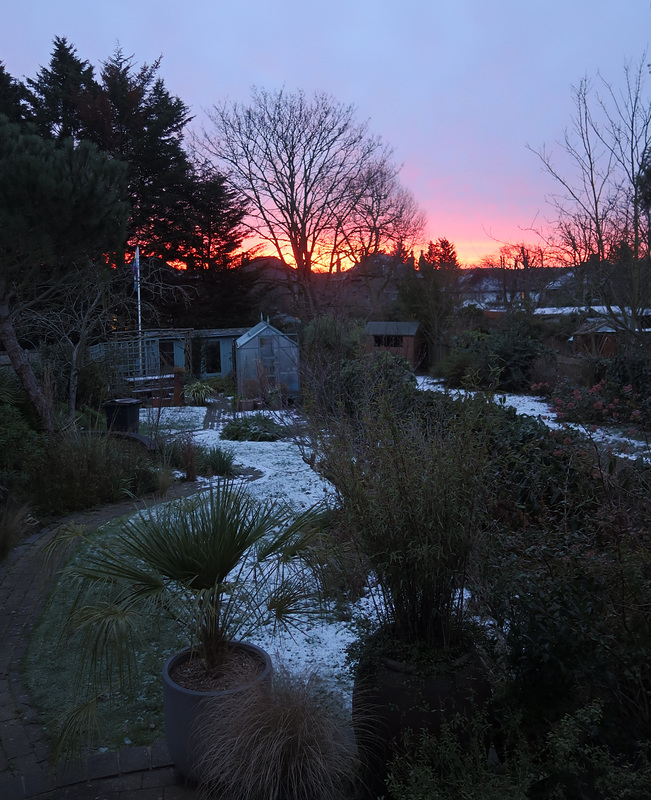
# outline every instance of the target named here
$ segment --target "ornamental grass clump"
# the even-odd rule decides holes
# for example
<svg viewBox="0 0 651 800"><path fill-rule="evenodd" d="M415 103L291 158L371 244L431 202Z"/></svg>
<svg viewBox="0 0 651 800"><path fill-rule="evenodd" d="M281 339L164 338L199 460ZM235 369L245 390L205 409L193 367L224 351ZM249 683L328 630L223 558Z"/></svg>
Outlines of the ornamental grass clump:
<svg viewBox="0 0 651 800"><path fill-rule="evenodd" d="M367 560L381 594L380 624L391 629L394 637L402 643L421 643L445 650L461 642L466 628L467 615L466 590L470 577L475 544L486 516L487 437L482 424L486 400L469 398L452 403L425 404L415 401L412 408L396 413L391 403L376 394L370 403L360 398L356 419L331 420L329 436L323 440L325 469L337 489L341 519Z"/></svg>
<svg viewBox="0 0 651 800"><path fill-rule="evenodd" d="M357 768L357 761L341 698L328 693L314 673L307 676L296 676L281 668L274 673L271 686L262 685L244 695L228 694L211 699L201 717L201 737L205 748L202 760L204 779L203 792L209 797L245 800L260 798L267 800L334 800L351 795Z"/></svg>
<svg viewBox="0 0 651 800"><path fill-rule="evenodd" d="M221 436L222 440L241 441L276 442L288 434L286 428L264 414L258 413L247 416L240 416L228 421L222 429Z"/></svg>

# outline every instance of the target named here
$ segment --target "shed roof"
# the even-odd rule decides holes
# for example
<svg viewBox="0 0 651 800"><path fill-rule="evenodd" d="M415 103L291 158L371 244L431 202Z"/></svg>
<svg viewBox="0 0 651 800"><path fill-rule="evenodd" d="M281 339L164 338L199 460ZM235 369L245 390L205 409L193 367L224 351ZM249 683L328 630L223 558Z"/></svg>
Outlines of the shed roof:
<svg viewBox="0 0 651 800"><path fill-rule="evenodd" d="M237 338L248 332L249 328L247 327L236 327L238 328L215 329L198 329L194 331L194 338Z"/></svg>
<svg viewBox="0 0 651 800"><path fill-rule="evenodd" d="M235 344L238 349L266 331L285 338L295 344L294 340L268 323L261 320L261 321L238 338L235 343Z"/></svg>
<svg viewBox="0 0 651 800"><path fill-rule="evenodd" d="M373 321L367 322L365 330L367 335L408 336L414 336L419 328L419 323L411 321Z"/></svg>

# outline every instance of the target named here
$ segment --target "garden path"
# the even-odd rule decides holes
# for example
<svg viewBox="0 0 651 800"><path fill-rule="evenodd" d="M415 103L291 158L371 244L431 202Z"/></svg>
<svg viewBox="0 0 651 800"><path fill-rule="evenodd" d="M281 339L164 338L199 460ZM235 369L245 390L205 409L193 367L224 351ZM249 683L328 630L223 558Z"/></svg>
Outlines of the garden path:
<svg viewBox="0 0 651 800"><path fill-rule="evenodd" d="M44 565L43 550L61 523L72 521L94 528L133 510L138 501L131 500L89 511L76 513L42 528L14 548L0 568L0 799L5 800L24 800L29 797L44 800L126 800L190 800L197 794L175 770L163 742L148 747L126 748L114 753L104 753L51 768L49 764L49 741L22 681L21 663L27 648L30 632L40 613L49 583ZM195 493L202 488L198 483L174 483L165 497L165 501ZM150 496L148 503L156 502Z"/></svg>

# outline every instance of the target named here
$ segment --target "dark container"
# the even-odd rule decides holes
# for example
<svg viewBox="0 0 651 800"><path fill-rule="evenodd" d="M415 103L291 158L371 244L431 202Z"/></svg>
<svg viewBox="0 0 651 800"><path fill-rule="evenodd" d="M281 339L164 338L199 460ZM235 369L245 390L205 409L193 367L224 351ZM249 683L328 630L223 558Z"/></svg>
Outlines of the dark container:
<svg viewBox="0 0 651 800"><path fill-rule="evenodd" d="M141 404L140 400L128 398L116 399L105 402L103 406L106 414L106 421L107 429L120 432L139 433L139 412Z"/></svg>

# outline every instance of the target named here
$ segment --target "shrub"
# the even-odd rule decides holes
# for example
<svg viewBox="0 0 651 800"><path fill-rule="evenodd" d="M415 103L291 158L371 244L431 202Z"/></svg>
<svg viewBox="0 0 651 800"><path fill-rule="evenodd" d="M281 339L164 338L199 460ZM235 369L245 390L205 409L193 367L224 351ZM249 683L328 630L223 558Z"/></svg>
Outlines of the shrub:
<svg viewBox="0 0 651 800"><path fill-rule="evenodd" d="M232 372L230 375L213 377L205 379L205 383L210 386L214 394L224 394L228 396L234 396L237 391L237 385Z"/></svg>
<svg viewBox="0 0 651 800"><path fill-rule="evenodd" d="M488 715L480 711L470 720L460 717L443 724L439 736L426 733L408 735L404 754L394 759L387 783L390 797L402 800L456 800L461 797L467 800L523 800L527 798L591 798L595 800L637 800L647 796L651 778L651 765L642 750L635 764L620 759L594 741L594 729L600 724L602 713L599 703L594 703L562 716L543 741L533 744L527 741L528 732L517 716L507 709L499 722L489 720Z"/></svg>
<svg viewBox="0 0 651 800"><path fill-rule="evenodd" d="M550 461L546 443L541 448L504 456L503 466L516 465L508 475L530 467L524 485L536 488L537 507L531 510L498 487L494 532L488 541L484 561L484 600L508 650L505 666L512 699L521 707L527 724L544 733L548 724L594 700L600 701L605 711L600 740L616 751L630 755L632 746L651 726L651 676L646 665L651 647L651 540L648 533L651 525L651 468L632 463L612 461L600 465L599 454L581 449L581 441L564 438Z"/></svg>
<svg viewBox="0 0 651 800"><path fill-rule="evenodd" d="M38 508L46 514L59 515L123 498L127 494L141 495L157 489L158 483L156 467L148 456L144 454L140 444L124 441L108 436L99 436L69 431L51 437L42 451L29 461L30 492Z"/></svg>
<svg viewBox="0 0 651 800"><path fill-rule="evenodd" d="M221 439L235 441L262 441L273 442L282 439L287 433L284 427L265 415L256 412L256 414L236 417L225 424L221 432Z"/></svg>
<svg viewBox="0 0 651 800"><path fill-rule="evenodd" d="M195 380L184 387L184 394L196 405L203 405L206 401L214 392L213 386L207 381Z"/></svg>
<svg viewBox="0 0 651 800"><path fill-rule="evenodd" d="M235 472L234 464L235 456L234 450L224 449L218 446L214 446L210 448L202 448L199 453L199 472L204 475L212 476L215 475L229 477L233 476Z"/></svg>
<svg viewBox="0 0 651 800"><path fill-rule="evenodd" d="M610 358L596 360L594 366L595 376L608 384L620 387L630 385L633 392L645 397L651 396L651 371L649 365L649 358L642 348L628 353L620 353Z"/></svg>
<svg viewBox="0 0 651 800"><path fill-rule="evenodd" d="M466 331L457 337L453 351L440 365L439 372L451 386L457 387L470 383L482 388L498 387L507 391L517 391L529 386L531 370L534 360L543 353L540 333L525 317L514 315L508 318L504 327L491 329L487 332L475 331Z"/></svg>
<svg viewBox="0 0 651 800"><path fill-rule="evenodd" d="M404 800L523 800L540 773L532 757L517 720L509 717L499 732L492 728L485 710L480 710L469 720L460 715L441 724L440 734L408 732L403 743L403 752L392 761L387 782L389 797Z"/></svg>
<svg viewBox="0 0 651 800"><path fill-rule="evenodd" d="M553 392L553 407L558 419L564 422L577 422L582 424L613 425L620 425L651 430L651 390L647 396L635 391L632 384L616 384L604 378L590 388L576 387L566 380L558 385Z"/></svg>
<svg viewBox="0 0 651 800"><path fill-rule="evenodd" d="M25 493L29 488L29 479L26 473L29 464L43 448L45 443L44 437L33 429L19 409L13 405L0 404L0 485Z"/></svg>
<svg viewBox="0 0 651 800"><path fill-rule="evenodd" d="M164 465L183 471L185 475L185 480L190 481L195 481L200 470L200 462L202 455L203 448L194 441L191 433L182 433L165 442L162 447L161 457Z"/></svg>
<svg viewBox="0 0 651 800"><path fill-rule="evenodd" d="M399 642L445 648L458 646L467 632L467 611L463 598L475 542L482 526L486 505L485 469L489 461L485 434L479 423L485 404L482 398L416 404L409 412L396 413L392 396L370 396L362 390L356 418L331 419L327 437L322 438L326 474L335 486L340 503L342 521L372 568L383 598L378 622L391 625Z"/></svg>
<svg viewBox="0 0 651 800"><path fill-rule="evenodd" d="M411 365L403 356L386 351L377 351L364 355L361 359L345 361L341 364L340 382L340 401L335 412L345 411L350 417L356 417L361 408L380 402L398 415L408 410L412 405L417 394L417 382Z"/></svg>
<svg viewBox="0 0 651 800"><path fill-rule="evenodd" d="M215 698L203 718L203 740L206 746L202 767L206 774L207 790L210 796L244 800L263 798L267 800L337 800L350 792L355 774L356 764L351 740L345 724L341 701L326 692L314 674L306 678L296 677L281 669L274 673L271 689L266 687L244 694L240 693Z"/></svg>

